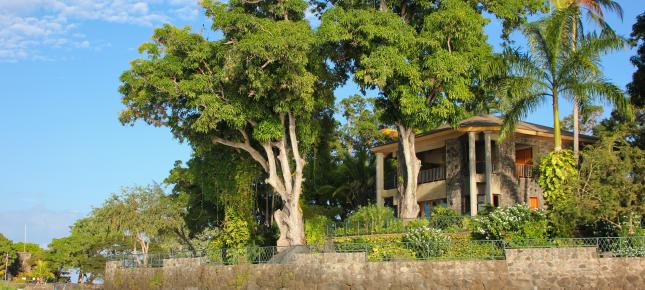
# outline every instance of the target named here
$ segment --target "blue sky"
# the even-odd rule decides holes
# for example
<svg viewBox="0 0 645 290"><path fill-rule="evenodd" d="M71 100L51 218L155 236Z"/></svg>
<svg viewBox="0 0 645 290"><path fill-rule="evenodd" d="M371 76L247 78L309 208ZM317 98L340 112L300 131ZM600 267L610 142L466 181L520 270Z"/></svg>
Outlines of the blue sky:
<svg viewBox="0 0 645 290"><path fill-rule="evenodd" d="M123 186L163 181L176 160L186 160L190 155L190 149L172 138L168 130L140 124L133 127L120 125L116 117L122 108L118 91L120 73L128 67L129 61L137 57L137 46L149 39L153 28L167 22L180 26L191 25L198 32L205 23L205 34L214 37L207 22L194 0L160 0L148 1L126 0L0 0L0 110L0 231L12 240L22 240L24 223L29 227L29 241L45 245L53 238L66 235L70 224L89 212L92 206L99 206L108 195ZM606 75L622 88L628 83L634 69L628 61L634 50L627 49L605 57L603 61ZM625 9L625 19L622 23L614 17L607 19L623 36L629 34L636 15L645 11L645 1L619 1ZM548 103L528 118L534 122L551 125ZM487 28L491 44L498 45L499 25L494 22ZM337 90L337 97L341 98L358 92L355 85L349 84ZM572 106L563 103L562 112L569 112ZM515 34L519 44L523 40Z"/></svg>

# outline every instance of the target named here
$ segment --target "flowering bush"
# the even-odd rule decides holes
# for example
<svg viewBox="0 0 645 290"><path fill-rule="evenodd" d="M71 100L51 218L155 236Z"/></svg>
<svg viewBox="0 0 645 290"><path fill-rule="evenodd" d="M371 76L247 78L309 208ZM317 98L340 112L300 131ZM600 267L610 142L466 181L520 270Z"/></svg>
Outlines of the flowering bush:
<svg viewBox="0 0 645 290"><path fill-rule="evenodd" d="M404 237L404 241L408 244L409 248L415 252L417 257L425 259L433 257L439 257L447 253L450 248L451 243L451 239L439 229L432 228L426 226L422 227L418 227L410 228Z"/></svg>
<svg viewBox="0 0 645 290"><path fill-rule="evenodd" d="M537 239L544 239L547 235L547 229L548 223L545 212L541 210L532 210L525 204L519 204L512 207L504 208L498 208L487 215L475 217L471 234L474 239L500 240Z"/></svg>

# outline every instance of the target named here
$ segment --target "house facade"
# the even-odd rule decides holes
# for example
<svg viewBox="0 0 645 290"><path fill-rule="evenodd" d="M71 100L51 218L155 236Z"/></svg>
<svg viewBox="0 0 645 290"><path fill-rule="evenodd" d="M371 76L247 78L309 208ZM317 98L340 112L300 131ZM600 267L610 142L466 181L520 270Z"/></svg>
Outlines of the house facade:
<svg viewBox="0 0 645 290"><path fill-rule="evenodd" d="M525 122L518 123L512 135L500 141L501 118L489 115L472 117L461 122L457 128L443 127L417 135L416 142L417 157L421 160L421 169L418 177L417 200L420 207L420 217L429 217L434 208L441 206L450 207L463 214L474 215L488 204L498 207L505 207L520 203L526 203L533 208L544 208L544 200L541 188L537 185L534 170L540 157L553 150L553 128ZM396 186L396 158L397 144L395 142L372 148L376 158L376 198L378 204L397 208L399 196ZM569 149L572 145L572 132L562 131L562 146ZM580 135L581 147L596 140L593 136Z"/></svg>

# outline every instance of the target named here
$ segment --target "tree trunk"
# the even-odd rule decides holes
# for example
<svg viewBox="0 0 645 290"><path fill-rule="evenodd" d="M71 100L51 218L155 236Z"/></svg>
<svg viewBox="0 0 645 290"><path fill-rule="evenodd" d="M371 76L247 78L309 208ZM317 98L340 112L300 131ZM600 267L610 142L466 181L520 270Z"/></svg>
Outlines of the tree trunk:
<svg viewBox="0 0 645 290"><path fill-rule="evenodd" d="M79 271L77 280L77 284L82 284L83 282L83 276L85 274L81 271Z"/></svg>
<svg viewBox="0 0 645 290"><path fill-rule="evenodd" d="M286 132L284 137L276 141L270 141L262 143L263 154L252 145L248 134L245 129L238 130L243 138L243 142L238 142L227 140L214 136L212 142L244 150L258 163L268 175L266 181L279 196L283 202L283 208L272 215L280 230L280 237L277 242L278 246L304 245L304 226L301 209L298 207L304 179L303 172L305 161L300 154L297 136L296 117L291 113L281 113L280 120L282 125ZM252 127L256 123L249 121Z"/></svg>
<svg viewBox="0 0 645 290"><path fill-rule="evenodd" d="M280 231L280 236L277 242L277 247L284 247L298 245L305 245L304 230L304 224L301 210L300 210L298 202L290 201L284 204L283 208L275 211L274 218Z"/></svg>
<svg viewBox="0 0 645 290"><path fill-rule="evenodd" d="M419 207L416 199L416 195L418 176L422 162L416 157L414 128L407 128L401 124L397 124L398 136L398 150L397 154L398 158L398 174L399 208L399 217L405 220L409 220L417 218L419 211Z"/></svg>
<svg viewBox="0 0 645 290"><path fill-rule="evenodd" d="M580 120L579 113L579 99L577 95L574 95L573 100L574 105L573 108L573 152L576 164L576 166L578 165L579 149L579 118Z"/></svg>
<svg viewBox="0 0 645 290"><path fill-rule="evenodd" d="M580 120L579 113L579 97L574 94L573 99L573 114L572 119L573 117L573 151L575 162L578 167L579 153L579 118ZM572 34L572 49L575 53L577 44L577 17L575 17L573 21Z"/></svg>
<svg viewBox="0 0 645 290"><path fill-rule="evenodd" d="M553 107L554 129L554 151L561 151L562 147L561 142L561 132L559 115L558 94L558 93L555 89L553 92Z"/></svg>

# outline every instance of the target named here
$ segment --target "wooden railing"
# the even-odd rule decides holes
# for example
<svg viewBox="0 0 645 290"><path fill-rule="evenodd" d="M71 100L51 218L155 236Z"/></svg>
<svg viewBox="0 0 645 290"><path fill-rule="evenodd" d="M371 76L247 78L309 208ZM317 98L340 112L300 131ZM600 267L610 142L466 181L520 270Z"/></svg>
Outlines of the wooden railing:
<svg viewBox="0 0 645 290"><path fill-rule="evenodd" d="M417 184L432 182L445 179L445 167L436 167L438 168L433 168L425 170L421 170L419 173L418 180Z"/></svg>
<svg viewBox="0 0 645 290"><path fill-rule="evenodd" d="M516 164L516 176L520 178L532 178L533 176L533 172L534 168L533 165L529 164Z"/></svg>
<svg viewBox="0 0 645 290"><path fill-rule="evenodd" d="M417 184L427 183L441 180L445 180L445 167L436 167L438 168L433 168L425 170L421 170L418 175ZM395 175L385 176L384 185L384 189L389 190L387 189L392 189L396 188L397 184L397 176Z"/></svg>

